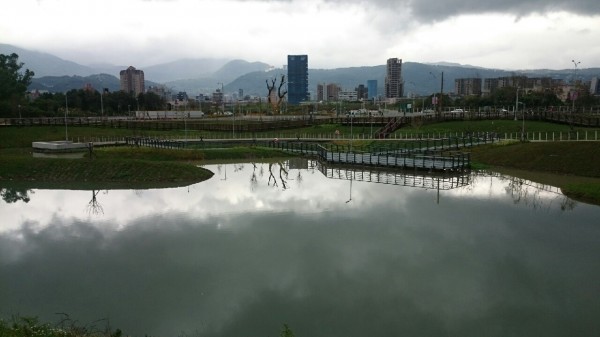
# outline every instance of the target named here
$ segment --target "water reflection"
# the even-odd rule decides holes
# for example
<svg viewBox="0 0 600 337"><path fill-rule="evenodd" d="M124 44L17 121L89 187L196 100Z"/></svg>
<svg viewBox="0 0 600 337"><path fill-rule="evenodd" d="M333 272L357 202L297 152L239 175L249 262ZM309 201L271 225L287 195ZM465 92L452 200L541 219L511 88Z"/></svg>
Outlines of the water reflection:
<svg viewBox="0 0 600 337"><path fill-rule="evenodd" d="M92 191L92 197L90 201L88 202L87 209L88 214L99 215L104 214L104 212L103 208L100 204L97 199L97 194L101 191L93 190ZM108 194L108 191L104 192Z"/></svg>
<svg viewBox="0 0 600 337"><path fill-rule="evenodd" d="M489 177L490 187L490 192L493 188L493 182L497 180L503 186L505 192L512 200L514 204L522 204L536 210L550 209L558 204L562 211L569 211L574 209L578 203L574 200L561 193L561 188L545 184L535 182L525 179L488 171L481 171L473 174L473 179L480 179L484 180Z"/></svg>
<svg viewBox="0 0 600 337"><path fill-rule="evenodd" d="M442 179L422 184L419 177L392 178L402 184L371 183L357 178L385 181L371 173L340 170L342 179L324 176L315 162L284 162L211 165L207 167L217 173L211 180L185 188L150 190L77 191L35 189L30 202L0 203L0 278L1 318L20 313L58 321L54 313L65 312L81 323L106 319L129 335L275 336L284 322L289 324L296 336L380 336L399 335L422 336L593 336L600 328L598 302L600 269L598 265L600 229L597 225L600 207L581 204L565 213L556 190L494 174L470 175L467 185L444 184ZM89 212L87 206L100 206L102 211ZM442 197L436 204L438 190Z"/></svg>
<svg viewBox="0 0 600 337"><path fill-rule="evenodd" d="M5 187L7 188L0 188L0 195L3 200L7 203L14 203L18 201L22 201L26 203L30 202L30 193L33 193L33 191L29 189L23 188Z"/></svg>

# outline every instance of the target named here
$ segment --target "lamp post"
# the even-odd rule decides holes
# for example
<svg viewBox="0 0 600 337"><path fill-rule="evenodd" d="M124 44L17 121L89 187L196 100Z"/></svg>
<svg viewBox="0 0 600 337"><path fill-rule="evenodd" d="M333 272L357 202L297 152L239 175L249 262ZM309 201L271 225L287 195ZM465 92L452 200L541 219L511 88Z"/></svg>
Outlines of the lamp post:
<svg viewBox="0 0 600 337"><path fill-rule="evenodd" d="M435 99L435 101L434 105L437 105L436 109L437 111L439 107L439 111L438 118L441 117L443 108L443 90L444 76L444 72L441 72L440 87L440 95L439 100L437 99ZM434 79L437 79L437 76L431 72L430 71L430 75L432 75ZM435 93L434 96L435 98Z"/></svg>
<svg viewBox="0 0 600 337"><path fill-rule="evenodd" d="M19 124L22 124L21 108L21 107L20 103L18 106L19 120Z"/></svg>
<svg viewBox="0 0 600 337"><path fill-rule="evenodd" d="M185 136L184 143L184 147L187 147L187 111L187 99L184 106L184 113L183 117L184 121L184 130Z"/></svg>
<svg viewBox="0 0 600 337"><path fill-rule="evenodd" d="M576 87L576 77L577 69L578 65L582 62L578 61L572 60L573 65L574 64L573 83L572 82L573 88L571 92L571 96L572 106L571 115L573 114L574 110L575 99L577 98Z"/></svg>
<svg viewBox="0 0 600 337"><path fill-rule="evenodd" d="M514 120L517 121L517 113L519 101L518 96L519 91L519 87L517 87L516 90L516 100L514 114Z"/></svg>
<svg viewBox="0 0 600 337"><path fill-rule="evenodd" d="M100 95L101 93L100 99L101 97L101 119L103 119L103 94L104 90L105 89L101 90Z"/></svg>
<svg viewBox="0 0 600 337"><path fill-rule="evenodd" d="M69 92L65 93L65 108L66 106L65 113L65 140L68 141L68 128L67 124L68 106L68 93Z"/></svg>
<svg viewBox="0 0 600 337"><path fill-rule="evenodd" d="M522 140L524 143L525 139L525 122L526 106L524 102L523 104L522 122Z"/></svg>
<svg viewBox="0 0 600 337"><path fill-rule="evenodd" d="M224 86L223 82L219 82L218 84L221 84L221 88L222 104L223 113L225 116L225 106L224 102L225 98L224 91ZM232 114L232 139L235 138L235 108L233 108Z"/></svg>
<svg viewBox="0 0 600 337"><path fill-rule="evenodd" d="M516 106L517 108L519 104L523 105L522 120L522 126L521 139L522 143L525 139L525 120L525 116L526 106L524 102L518 102L517 100L517 104Z"/></svg>

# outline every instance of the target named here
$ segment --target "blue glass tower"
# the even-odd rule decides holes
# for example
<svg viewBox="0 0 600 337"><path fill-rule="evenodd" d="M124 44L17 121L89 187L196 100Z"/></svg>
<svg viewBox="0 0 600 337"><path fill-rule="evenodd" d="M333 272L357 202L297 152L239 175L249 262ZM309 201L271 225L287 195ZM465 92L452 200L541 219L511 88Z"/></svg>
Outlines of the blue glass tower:
<svg viewBox="0 0 600 337"><path fill-rule="evenodd" d="M369 80L367 81L368 99L371 100L372 100L377 97L377 87L378 83L377 80Z"/></svg>
<svg viewBox="0 0 600 337"><path fill-rule="evenodd" d="M308 86L308 59L307 55L288 55L288 102L291 104L298 104L304 101L309 101Z"/></svg>

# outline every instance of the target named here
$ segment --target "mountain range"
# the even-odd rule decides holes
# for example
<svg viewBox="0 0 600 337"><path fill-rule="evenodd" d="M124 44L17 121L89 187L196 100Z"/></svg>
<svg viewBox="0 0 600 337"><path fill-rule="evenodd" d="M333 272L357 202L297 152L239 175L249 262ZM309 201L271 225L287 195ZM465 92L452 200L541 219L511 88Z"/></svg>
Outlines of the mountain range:
<svg viewBox="0 0 600 337"><path fill-rule="evenodd" d="M286 74L283 68L275 68L263 62L251 62L240 60L198 58L196 59L183 59L143 68L147 86L165 85L173 92L186 91L190 97L200 94L210 94L223 85L226 94L243 90L245 95L265 96L267 92L265 81ZM112 91L120 90L119 71L129 67L107 64L83 65L57 57L47 53L29 50L6 44L0 44L0 54L8 54L15 53L19 55L19 61L24 63L23 68L36 72L29 90L46 90L52 92L62 92L73 89L79 89L90 83L95 89L106 88ZM454 92L454 80L458 78L493 78L506 76L523 75L530 77L548 77L570 81L575 78L585 81L600 76L600 68L551 70L545 69L513 71L442 62L434 64L411 62L402 62L402 75L405 82L405 95L427 95L441 90L443 76L443 92ZM378 80L378 92L382 95L386 69L385 65L376 66L327 69L309 69L309 90L313 96L318 83L336 83L344 90L354 89L360 84L366 85L367 80Z"/></svg>

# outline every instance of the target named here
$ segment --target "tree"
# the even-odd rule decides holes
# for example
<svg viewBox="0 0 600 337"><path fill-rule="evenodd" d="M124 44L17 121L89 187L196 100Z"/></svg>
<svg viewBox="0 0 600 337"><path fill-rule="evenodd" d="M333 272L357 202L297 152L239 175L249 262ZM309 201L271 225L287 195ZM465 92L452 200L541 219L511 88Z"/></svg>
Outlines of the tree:
<svg viewBox="0 0 600 337"><path fill-rule="evenodd" d="M285 75L281 75L280 83L277 88L277 92L276 97L273 92L275 88L277 79L275 78L271 79L271 83L267 80L265 80L267 85L268 93L267 97L268 101L271 105L273 114L279 114L280 112L281 105L287 93L287 90L281 90L287 82L285 80Z"/></svg>
<svg viewBox="0 0 600 337"><path fill-rule="evenodd" d="M20 71L24 63L18 63L18 54L14 53L9 55L0 54L0 115L9 115L8 110L12 116L16 116L19 108L20 102L25 96L28 87L35 72L26 69L24 73Z"/></svg>

